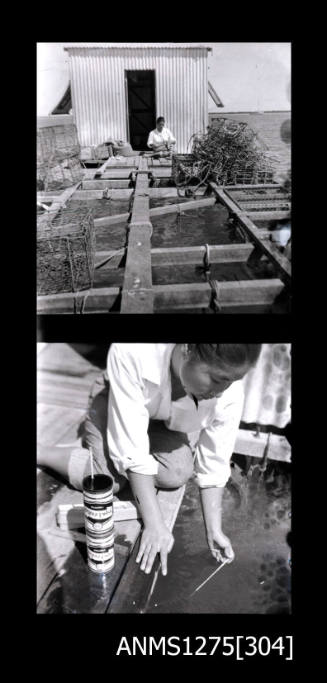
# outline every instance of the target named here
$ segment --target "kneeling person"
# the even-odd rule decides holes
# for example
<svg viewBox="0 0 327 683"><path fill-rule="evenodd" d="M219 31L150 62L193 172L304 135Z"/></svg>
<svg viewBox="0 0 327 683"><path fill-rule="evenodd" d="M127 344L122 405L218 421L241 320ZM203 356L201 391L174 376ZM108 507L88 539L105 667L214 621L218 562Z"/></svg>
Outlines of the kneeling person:
<svg viewBox="0 0 327 683"><path fill-rule="evenodd" d="M230 462L243 409L243 377L258 359L261 346L256 344L127 344L113 343L110 348L107 360L107 373L96 381L91 394L89 408L85 423L84 448L65 449L40 447L38 464L51 467L67 478L73 487L82 490L83 477L89 474L89 453L87 449L92 448L96 473L110 473L115 482L114 492L119 491L128 480L140 510L144 525L137 561L146 573L150 573L156 553L160 553L163 574L167 574L167 556L173 545L173 536L165 524L156 495L156 488L176 488L184 484L194 472L200 491L200 496L209 549L215 558L233 560L234 554L230 540L222 531L222 493L230 475Z"/></svg>

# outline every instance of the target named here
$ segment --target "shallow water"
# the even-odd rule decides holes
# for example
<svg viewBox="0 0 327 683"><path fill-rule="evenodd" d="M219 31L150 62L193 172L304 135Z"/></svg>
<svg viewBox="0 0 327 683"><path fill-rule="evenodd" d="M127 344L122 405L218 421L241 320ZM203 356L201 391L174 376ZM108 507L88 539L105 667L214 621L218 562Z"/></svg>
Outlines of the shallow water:
<svg viewBox="0 0 327 683"><path fill-rule="evenodd" d="M151 218L153 229L153 233L151 241L153 248L162 247L191 246L201 246L205 244L222 244L239 243L243 241L233 228L229 225L229 214L226 208L218 204L216 204L210 207L187 210L184 214L168 214L161 216Z"/></svg>
<svg viewBox="0 0 327 683"><path fill-rule="evenodd" d="M129 202L129 198L123 199L106 199L102 198L100 199L93 199L71 200L68 204L68 209L71 210L76 209L77 214L81 207L82 208L92 209L93 213L93 218L99 218L99 217L116 215L122 213L128 212Z"/></svg>
<svg viewBox="0 0 327 683"><path fill-rule="evenodd" d="M174 529L175 544L168 558L168 574L165 578L160 574L147 611L151 613L192 613L269 614L290 613L291 608L289 555L291 551L285 538L290 530L290 477L278 468L270 483L246 479L236 464L233 471L233 480L224 491L223 512L223 529L230 538L235 554L235 559L231 564L227 564L194 595L190 594L219 566L212 557L207 546L198 490L193 479L188 483L183 502Z"/></svg>

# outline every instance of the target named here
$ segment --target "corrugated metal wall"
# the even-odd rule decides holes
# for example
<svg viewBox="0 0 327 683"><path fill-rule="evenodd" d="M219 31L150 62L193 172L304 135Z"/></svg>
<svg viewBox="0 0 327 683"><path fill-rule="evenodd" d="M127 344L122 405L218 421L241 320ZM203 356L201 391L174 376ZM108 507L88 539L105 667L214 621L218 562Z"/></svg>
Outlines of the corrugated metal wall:
<svg viewBox="0 0 327 683"><path fill-rule="evenodd" d="M207 81L207 48L158 48L141 49L109 48L105 49L87 48L69 48L71 67L72 104L81 146L98 145L111 136L115 139L127 139L127 114L124 70L154 69L156 73L156 116L164 115L167 127L171 129L177 140L176 152L185 153L192 134L205 131L208 124Z"/></svg>

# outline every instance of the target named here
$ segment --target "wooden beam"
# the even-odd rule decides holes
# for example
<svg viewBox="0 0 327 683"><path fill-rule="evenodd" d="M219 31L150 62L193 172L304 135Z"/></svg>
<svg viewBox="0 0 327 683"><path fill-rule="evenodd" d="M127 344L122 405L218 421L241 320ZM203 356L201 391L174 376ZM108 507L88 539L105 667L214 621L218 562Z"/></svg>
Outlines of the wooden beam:
<svg viewBox="0 0 327 683"><path fill-rule="evenodd" d="M222 309L234 308L232 307L271 305L277 296L284 289L284 284L280 279L276 279L221 282L219 286L219 300ZM167 308L208 308L212 295L212 290L208 283L157 285L152 287L154 299L154 312ZM85 293L84 313L109 313L111 308L116 302L121 290L118 287L92 289ZM74 313L74 300L77 299L80 308L84 299L80 294L78 298L69 293L37 297L37 313L47 314L58 313Z"/></svg>
<svg viewBox="0 0 327 683"><path fill-rule="evenodd" d="M255 194L246 194L246 191L243 193L240 191L229 192L228 188L224 188L224 191L237 203L263 202L267 202L284 203L290 201L290 195L287 193L283 193L278 191L274 193L267 191L266 194L259 193Z"/></svg>
<svg viewBox="0 0 327 683"><path fill-rule="evenodd" d="M103 199L103 190L77 190L71 198L71 201L76 200ZM131 189L112 189L110 192L111 197L114 199L128 199L131 195L134 189L130 188Z"/></svg>
<svg viewBox="0 0 327 683"><path fill-rule="evenodd" d="M290 211L281 211L277 210L273 211L248 211L247 209L246 213L249 218L254 221L273 220L282 220L290 217Z"/></svg>
<svg viewBox="0 0 327 683"><path fill-rule="evenodd" d="M277 189L281 189L283 186L279 184L272 183L270 184L266 183L268 184L260 183L262 184L246 184L224 185L223 188L228 191L232 190L257 189L268 189L272 188Z"/></svg>
<svg viewBox="0 0 327 683"><path fill-rule="evenodd" d="M106 169L101 175L98 179L99 169L93 169L95 172L94 178L91 179L96 182L100 182L100 180L129 179L132 173L139 171L136 167L129 168L119 169L120 168ZM157 178L171 178L171 167L165 167L159 166L152 170L148 169L148 172L151 172Z"/></svg>
<svg viewBox="0 0 327 683"><path fill-rule="evenodd" d="M153 313L153 295L152 282L151 259L151 238L152 226L150 222L146 223L135 223L131 222L129 235L123 287L120 313Z"/></svg>
<svg viewBox="0 0 327 683"><path fill-rule="evenodd" d="M170 265L196 264L200 265L203 263L205 252L205 246L198 246L194 247L151 248L151 267ZM254 246L251 242L242 244L220 245L210 245L210 250L209 255L211 264L218 263L223 263L246 262L253 251ZM96 262L95 267L104 260L111 258L105 267L111 269L116 269L121 261L122 257L122 253L116 254L115 250L96 251ZM270 235L269 231L261 231L264 232Z"/></svg>
<svg viewBox="0 0 327 683"><path fill-rule="evenodd" d="M149 186L149 182L148 173L138 172L137 175L135 189L135 195L142 194L145 192L148 193Z"/></svg>
<svg viewBox="0 0 327 683"><path fill-rule="evenodd" d="M60 504L57 509L56 518L57 525L62 529L75 529L84 527L84 502L76 504L70 503L64 504ZM113 499L113 508L114 522L140 518L140 513L134 501L124 501Z"/></svg>
<svg viewBox="0 0 327 683"><path fill-rule="evenodd" d="M52 202L56 201L60 199L60 193L56 192L37 192L37 201L44 202Z"/></svg>
<svg viewBox="0 0 327 683"><path fill-rule="evenodd" d="M139 169L137 174L131 220L129 227L127 252L122 295L120 313L153 313L153 300L151 258L151 242L152 226L149 219L149 202L148 187L149 181L147 172L143 172L143 168L147 168L147 163L143 164L141 159Z"/></svg>
<svg viewBox="0 0 327 683"><path fill-rule="evenodd" d="M83 313L91 313L104 312L109 313L112 306L116 303L121 291L119 287L110 287L106 288L93 289L82 292L75 296L74 293L64 293L53 295L41 296L37 297L37 314L53 314L57 313L64 314L72 314L79 311L83 308Z"/></svg>
<svg viewBox="0 0 327 683"><path fill-rule="evenodd" d="M246 213L242 211L228 195L224 192L223 188L212 182L208 183L219 199L237 218L253 242L269 257L270 261L274 263L281 277L285 283L289 284L291 277L291 265L288 259L279 252L277 248L267 241L263 241L260 235L260 231L248 217Z"/></svg>
<svg viewBox="0 0 327 683"><path fill-rule="evenodd" d="M100 174L102 179L125 179L130 177L133 170L128 168L122 169L111 168L107 168L100 173L100 169L99 168L96 172L96 176L95 181Z"/></svg>
<svg viewBox="0 0 327 683"><path fill-rule="evenodd" d="M147 158L143 156L139 158L138 171L141 172L147 172L148 170L148 165Z"/></svg>
<svg viewBox="0 0 327 683"><path fill-rule="evenodd" d="M102 190L106 188L123 189L129 188L133 189L131 184L131 180L127 179L118 179L110 180L103 179L99 180L83 180L81 190Z"/></svg>
<svg viewBox="0 0 327 683"><path fill-rule="evenodd" d="M97 218L94 219L94 224L95 228L105 227L109 227L111 225L124 222L127 222L130 215L130 214L126 212L127 213L122 213L110 216L108 216Z"/></svg>
<svg viewBox="0 0 327 683"><path fill-rule="evenodd" d="M216 198L204 198L178 204L165 205L165 206L152 208L149 212L150 217L154 217L167 214L174 213L180 211L184 212L196 208L200 208L212 206L216 203ZM94 219L94 227L106 227L113 224L127 221L129 217L129 212L115 215L102 217ZM149 192L152 190L149 187Z"/></svg>
<svg viewBox="0 0 327 683"><path fill-rule="evenodd" d="M216 204L216 198L211 197L209 198L202 198L190 201L177 204L172 204L160 207L157 207L150 209L150 216L153 217L172 213L181 212L194 209L207 207L212 206Z"/></svg>
<svg viewBox="0 0 327 683"><path fill-rule="evenodd" d="M253 457L259 458L263 457L265 447L267 443L268 433L264 432L261 432L257 435L253 430L239 429L238 432L234 449L234 453L241 454ZM291 447L285 436L273 434L271 432L268 454L268 459L273 460L287 462L291 462Z"/></svg>
<svg viewBox="0 0 327 683"><path fill-rule="evenodd" d="M94 177L96 176L100 176L103 174L110 162L111 157L109 157L101 166L96 169L94 169L95 173L94 172Z"/></svg>
<svg viewBox="0 0 327 683"><path fill-rule="evenodd" d="M205 256L206 250L204 246L196 247L157 248L151 249L151 256L152 266L192 264L202 264ZM209 260L211 264L218 263L246 262L253 251L254 247L251 243L245 243L243 244L217 245L210 245L209 254Z"/></svg>
<svg viewBox="0 0 327 683"><path fill-rule="evenodd" d="M284 286L282 281L278 279L271 279L267 280L259 280L219 282L219 303L222 308L241 306L252 306L271 305L274 301L277 295L282 291ZM157 285L153 287L154 292L155 312L159 311L166 308L205 308L209 306L212 295L212 289L208 283L194 283L190 284Z"/></svg>
<svg viewBox="0 0 327 683"><path fill-rule="evenodd" d="M282 201L276 202L268 200L258 201L246 200L242 201L238 200L234 200L239 206L243 211L263 211L267 210L276 211L274 210L289 211L290 213L291 207L291 203L288 201L280 202Z"/></svg>
<svg viewBox="0 0 327 683"><path fill-rule="evenodd" d="M135 193L134 197L132 211L131 222L149 222L149 197L141 194L137 195Z"/></svg>

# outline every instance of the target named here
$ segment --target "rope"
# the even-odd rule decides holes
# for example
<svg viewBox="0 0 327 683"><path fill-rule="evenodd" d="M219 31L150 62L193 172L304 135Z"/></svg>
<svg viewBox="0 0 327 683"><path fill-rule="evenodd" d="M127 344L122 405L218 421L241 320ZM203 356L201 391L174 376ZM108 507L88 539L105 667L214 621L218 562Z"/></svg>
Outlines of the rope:
<svg viewBox="0 0 327 683"><path fill-rule="evenodd" d="M104 265L117 255L122 254L126 251L126 247L123 247L119 249L114 251L107 257L102 261L94 266L96 270Z"/></svg>
<svg viewBox="0 0 327 683"><path fill-rule="evenodd" d="M83 293L77 292L74 298L74 314L83 314L84 312L86 300L90 292L90 290L86 291L88 292ZM79 302L79 298L80 300L80 305Z"/></svg>
<svg viewBox="0 0 327 683"><path fill-rule="evenodd" d="M73 269L73 264L71 256L70 245L69 238L65 238L66 240L68 256L70 267L71 276L72 284L72 290L75 291L75 283Z"/></svg>
<svg viewBox="0 0 327 683"><path fill-rule="evenodd" d="M205 244L205 250L203 262L204 266L204 272L206 279L207 282L211 281L210 280L210 246L207 244Z"/></svg>
<svg viewBox="0 0 327 683"><path fill-rule="evenodd" d="M218 281L209 279L209 281L208 282L212 290L212 295L209 307L213 309L215 313L220 313L221 311L221 305L219 299L219 285Z"/></svg>

